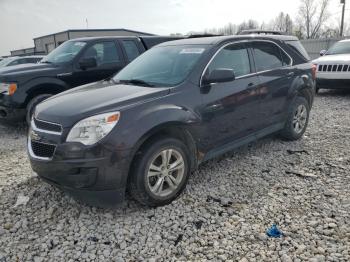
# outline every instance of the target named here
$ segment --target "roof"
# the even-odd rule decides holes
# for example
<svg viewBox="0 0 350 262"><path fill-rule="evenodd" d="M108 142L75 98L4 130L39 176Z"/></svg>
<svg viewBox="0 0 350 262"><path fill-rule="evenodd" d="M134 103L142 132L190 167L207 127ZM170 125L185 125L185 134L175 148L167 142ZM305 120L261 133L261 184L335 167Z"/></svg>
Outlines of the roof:
<svg viewBox="0 0 350 262"><path fill-rule="evenodd" d="M93 36L91 37L86 37L76 38L68 40L66 41L91 41L103 39L105 40L112 39L121 39L119 38L126 39L124 38L133 39L138 39L138 37L134 36Z"/></svg>
<svg viewBox="0 0 350 262"><path fill-rule="evenodd" d="M350 42L350 39L343 39L345 40L341 40L338 42Z"/></svg>
<svg viewBox="0 0 350 262"><path fill-rule="evenodd" d="M108 32L119 31L123 31L133 33L141 34L151 36L155 35L153 34L147 33L139 31L136 31L122 28L119 28L115 29L71 29L63 31L62 31L55 33L42 36L34 38L32 39L34 40L45 37L56 35L64 33L75 32L96 32L94 31L103 32Z"/></svg>
<svg viewBox="0 0 350 262"><path fill-rule="evenodd" d="M104 39L104 40L123 39L139 39L151 41L153 40L157 41L158 40L162 40L166 41L168 38L170 42L171 41L179 39L183 39L184 38L173 36L94 36L90 37L87 37L75 38L67 41L92 41Z"/></svg>
<svg viewBox="0 0 350 262"><path fill-rule="evenodd" d="M238 35L256 34L279 35L286 35L286 33L280 31L270 30L251 29L249 30L243 30L238 33Z"/></svg>
<svg viewBox="0 0 350 262"><path fill-rule="evenodd" d="M175 45L192 45L190 44L197 45L214 45L219 43L228 41L233 40L241 40L258 39L267 40L271 39L285 41L294 41L298 40L298 38L294 36L280 35L261 35L251 34L249 35L242 35L220 36L211 37L195 38L188 38L186 39L167 42L161 44L162 46Z"/></svg>

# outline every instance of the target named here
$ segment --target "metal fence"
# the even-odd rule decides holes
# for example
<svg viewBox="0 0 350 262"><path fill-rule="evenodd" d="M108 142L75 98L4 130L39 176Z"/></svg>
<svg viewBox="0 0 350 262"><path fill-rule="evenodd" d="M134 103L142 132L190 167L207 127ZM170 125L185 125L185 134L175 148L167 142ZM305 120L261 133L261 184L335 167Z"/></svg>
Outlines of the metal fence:
<svg viewBox="0 0 350 262"><path fill-rule="evenodd" d="M315 39L301 40L301 42L311 58L311 59L315 59L319 57L320 56L319 54L321 50L328 50L332 45L338 41L347 38L328 38L326 39ZM346 37L349 38L350 38L350 37Z"/></svg>

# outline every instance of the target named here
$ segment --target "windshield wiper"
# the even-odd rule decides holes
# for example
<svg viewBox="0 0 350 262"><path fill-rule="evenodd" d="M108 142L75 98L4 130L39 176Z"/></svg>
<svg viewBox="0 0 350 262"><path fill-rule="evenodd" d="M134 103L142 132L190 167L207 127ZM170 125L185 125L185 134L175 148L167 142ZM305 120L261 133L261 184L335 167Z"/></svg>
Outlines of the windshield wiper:
<svg viewBox="0 0 350 262"><path fill-rule="evenodd" d="M144 86L149 87L153 87L155 86L143 80L139 79L130 79L128 80L119 80L120 83L131 84Z"/></svg>
<svg viewBox="0 0 350 262"><path fill-rule="evenodd" d="M40 63L43 63L52 64L52 62L46 60L44 61L40 61Z"/></svg>

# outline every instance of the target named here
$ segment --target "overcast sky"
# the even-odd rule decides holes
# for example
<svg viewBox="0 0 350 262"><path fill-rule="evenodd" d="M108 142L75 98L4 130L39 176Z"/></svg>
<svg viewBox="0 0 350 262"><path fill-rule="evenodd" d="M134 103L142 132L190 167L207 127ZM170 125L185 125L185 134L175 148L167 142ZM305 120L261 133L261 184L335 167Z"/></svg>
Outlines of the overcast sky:
<svg viewBox="0 0 350 262"><path fill-rule="evenodd" d="M275 17L282 11L290 14L293 18L297 13L300 0L189 0L0 0L0 40L0 55L8 55L10 50L34 46L32 38L69 29L86 29L86 18L90 29L101 28L124 28L157 34L184 33L191 31L201 31L207 28L220 27L230 22L239 23L250 18L260 21L268 22ZM331 13L340 12L340 0L332 0Z"/></svg>

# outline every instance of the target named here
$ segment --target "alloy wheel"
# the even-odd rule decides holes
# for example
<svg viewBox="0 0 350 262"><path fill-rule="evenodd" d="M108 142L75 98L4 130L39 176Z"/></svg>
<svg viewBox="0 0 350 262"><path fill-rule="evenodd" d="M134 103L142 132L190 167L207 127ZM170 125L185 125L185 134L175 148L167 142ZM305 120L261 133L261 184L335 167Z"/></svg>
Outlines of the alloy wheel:
<svg viewBox="0 0 350 262"><path fill-rule="evenodd" d="M307 120L307 109L305 105L302 104L298 106L295 112L293 120L293 125L294 131L298 134L302 132L306 124Z"/></svg>
<svg viewBox="0 0 350 262"><path fill-rule="evenodd" d="M185 162L183 157L181 153L174 149L169 148L157 153L150 163L147 174L147 184L151 192L155 195L159 197L165 197L170 195L178 189L183 179L185 171Z"/></svg>

